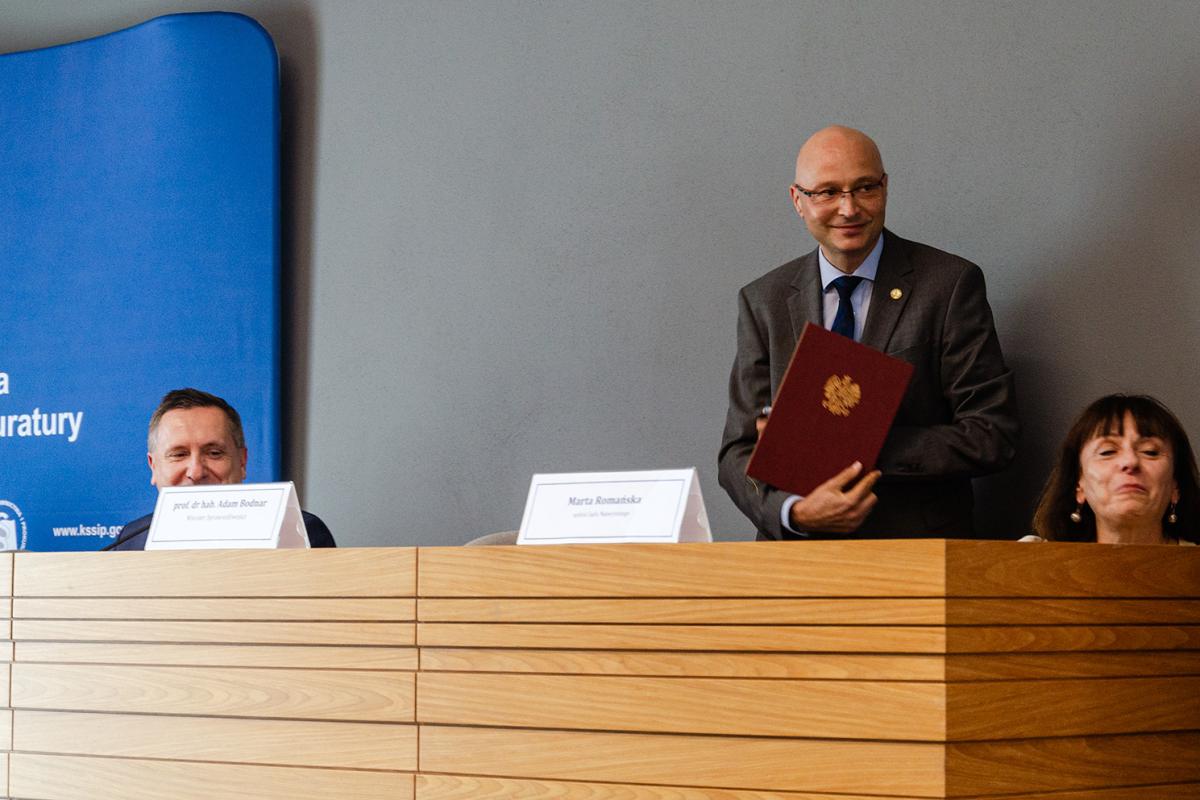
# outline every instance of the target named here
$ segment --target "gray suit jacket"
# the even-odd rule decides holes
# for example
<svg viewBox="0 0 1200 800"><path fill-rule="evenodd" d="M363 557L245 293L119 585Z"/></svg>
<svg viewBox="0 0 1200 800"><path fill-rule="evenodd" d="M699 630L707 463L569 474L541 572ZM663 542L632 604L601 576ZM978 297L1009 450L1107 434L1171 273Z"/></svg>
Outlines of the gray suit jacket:
<svg viewBox="0 0 1200 800"><path fill-rule="evenodd" d="M1003 360L980 268L960 257L900 238L886 231L862 343L912 364L915 372L876 465L884 473L876 488L879 502L853 538L883 538L924 536L958 538L973 536L973 498L970 478L1002 469L1012 459L1019 433L1013 376ZM719 458L719 482L758 529L759 538L791 538L779 519L787 493L749 481L744 472L756 440L755 419L776 394L800 333L807 322L822 324L822 290L816 249L746 285L739 294L737 349L729 384L730 401ZM900 289L900 299L892 299L893 289Z"/></svg>

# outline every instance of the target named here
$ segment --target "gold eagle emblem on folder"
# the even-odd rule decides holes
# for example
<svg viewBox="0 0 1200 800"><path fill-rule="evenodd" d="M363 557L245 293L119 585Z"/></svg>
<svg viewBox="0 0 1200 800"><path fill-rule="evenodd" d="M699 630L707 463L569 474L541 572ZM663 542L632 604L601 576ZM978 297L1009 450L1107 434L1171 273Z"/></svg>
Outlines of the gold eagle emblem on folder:
<svg viewBox="0 0 1200 800"><path fill-rule="evenodd" d="M824 399L821 405L833 415L845 417L849 416L852 409L860 402L862 394L861 387L848 375L831 375L824 384Z"/></svg>

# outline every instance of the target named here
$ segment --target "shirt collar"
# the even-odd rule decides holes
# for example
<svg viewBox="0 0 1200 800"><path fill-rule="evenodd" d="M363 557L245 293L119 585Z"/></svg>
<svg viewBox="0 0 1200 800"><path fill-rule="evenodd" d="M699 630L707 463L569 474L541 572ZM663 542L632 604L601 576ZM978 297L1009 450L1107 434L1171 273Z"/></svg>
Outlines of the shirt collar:
<svg viewBox="0 0 1200 800"><path fill-rule="evenodd" d="M870 281L875 281L885 237L881 234L876 244L868 256L851 275ZM833 280L846 274L831 264L826 258L822 250L818 246L818 259L823 290L828 290Z"/></svg>

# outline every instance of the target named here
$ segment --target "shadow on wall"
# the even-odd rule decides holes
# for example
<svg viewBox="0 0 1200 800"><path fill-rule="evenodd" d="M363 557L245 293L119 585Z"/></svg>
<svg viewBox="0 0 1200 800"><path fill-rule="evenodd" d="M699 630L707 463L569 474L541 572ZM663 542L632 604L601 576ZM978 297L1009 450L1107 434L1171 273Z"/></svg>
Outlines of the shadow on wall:
<svg viewBox="0 0 1200 800"><path fill-rule="evenodd" d="M316 166L316 136L320 90L320 59L317 29L312 9L307 2L262 4L247 11L266 27L274 39L280 59L281 246L282 334L282 460L285 478L300 482L305 472L309 410L311 318L312 314L313 238Z"/></svg>
<svg viewBox="0 0 1200 800"><path fill-rule="evenodd" d="M1113 126L1107 139L1090 150L1100 155L1080 179L1074 197L1063 197L1064 186L1035 186L1039 202L1060 202L1079 211L1058 241L1048 243L1044 263L1028 265L1033 272L1028 291L1014 307L1012 329L1000 334L1016 378L1024 431L1017 458L1005 473L977 481L977 529L982 537L1013 538L1029 531L1032 512L1061 441L1077 414L1094 399L1113 392L1152 394L1167 404L1180 418L1194 442L1200 433L1193 425L1200 417L1200 396L1195 391L1195 354L1200 348L1200 330L1196 318L1200 278L1194 264L1200 252L1200 229L1194 211L1200 206L1200 147L1193 133L1200 124L1200 111L1189 98L1153 98L1156 113L1132 114L1126 109L1124 119L1136 118L1136 122ZM1166 121L1158 109L1184 110L1188 115Z"/></svg>

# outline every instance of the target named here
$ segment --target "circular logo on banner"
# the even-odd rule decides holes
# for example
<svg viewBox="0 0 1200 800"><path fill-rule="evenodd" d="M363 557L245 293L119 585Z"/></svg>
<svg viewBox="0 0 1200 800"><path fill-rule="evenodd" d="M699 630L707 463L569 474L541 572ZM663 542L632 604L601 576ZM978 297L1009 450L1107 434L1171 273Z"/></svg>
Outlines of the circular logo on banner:
<svg viewBox="0 0 1200 800"><path fill-rule="evenodd" d="M0 550L12 550L25 549L27 542L27 527L25 519L19 507L10 501L0 499Z"/></svg>

